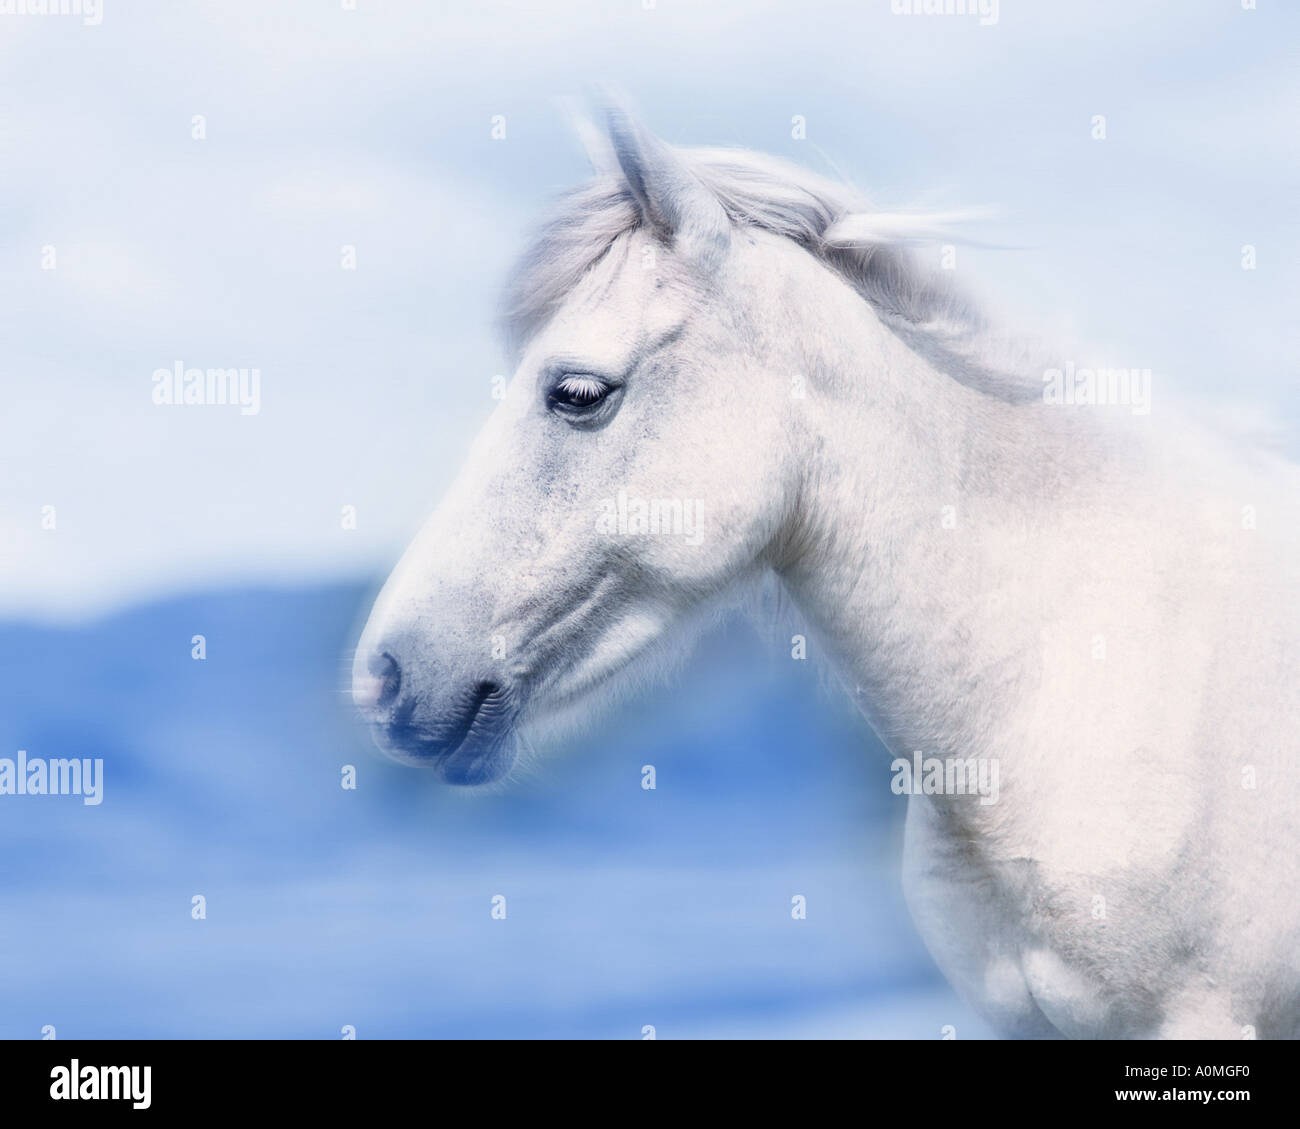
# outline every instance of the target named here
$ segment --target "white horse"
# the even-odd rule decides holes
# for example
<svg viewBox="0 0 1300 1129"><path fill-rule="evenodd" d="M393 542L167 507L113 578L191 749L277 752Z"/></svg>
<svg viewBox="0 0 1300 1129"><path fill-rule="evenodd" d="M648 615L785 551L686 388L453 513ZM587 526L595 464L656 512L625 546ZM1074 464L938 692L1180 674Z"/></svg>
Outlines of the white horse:
<svg viewBox="0 0 1300 1129"><path fill-rule="evenodd" d="M596 180L566 199L517 270L505 315L518 370L455 483L382 590L356 654L353 695L389 755L434 767L447 782L478 783L503 775L517 757L520 724L578 713L674 645L699 610L755 578L775 572L889 751L948 763L910 795L904 881L916 924L946 976L997 1029L1010 1036L1300 1036L1300 694L1296 467L1219 439L1157 407L1151 415L1088 400L1084 373L1043 383L1044 365L995 342L974 307L917 267L900 245L934 233L931 220L869 213L846 189L784 163L744 152L673 150L614 110ZM953 787L951 764L998 766L997 797Z"/></svg>

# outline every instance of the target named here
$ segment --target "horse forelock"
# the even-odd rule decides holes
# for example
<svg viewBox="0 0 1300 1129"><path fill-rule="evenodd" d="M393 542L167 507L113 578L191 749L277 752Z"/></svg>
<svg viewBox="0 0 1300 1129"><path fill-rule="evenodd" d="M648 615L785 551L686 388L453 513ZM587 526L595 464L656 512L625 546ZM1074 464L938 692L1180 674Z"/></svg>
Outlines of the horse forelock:
<svg viewBox="0 0 1300 1129"><path fill-rule="evenodd" d="M1042 385L1026 380L1028 348L1011 338L994 335L980 307L953 283L949 272L923 266L912 249L920 245L961 240L951 227L965 217L951 213L874 211L854 189L777 158L741 149L675 149L676 154L717 198L735 226L756 228L788 239L820 259L874 308L885 323L918 352L962 382L1004 399L1039 397ZM514 268L502 303L501 322L510 355L517 360L532 337L550 320L576 285L620 237L636 230L644 222L629 188L619 176L605 174L562 196Z"/></svg>

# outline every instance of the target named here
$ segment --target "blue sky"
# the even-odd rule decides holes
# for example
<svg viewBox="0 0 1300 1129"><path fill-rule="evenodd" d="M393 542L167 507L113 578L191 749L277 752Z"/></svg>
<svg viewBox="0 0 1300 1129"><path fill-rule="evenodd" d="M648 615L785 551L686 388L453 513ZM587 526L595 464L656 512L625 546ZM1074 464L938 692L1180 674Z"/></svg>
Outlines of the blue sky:
<svg viewBox="0 0 1300 1129"><path fill-rule="evenodd" d="M1268 0L1249 12L1236 0L1176 4L1002 2L994 27L967 17L894 16L887 0L807 5L703 2L437 3L178 3L106 0L98 27L67 16L0 16L0 340L0 451L0 615L72 617L171 592L255 580L382 574L448 483L475 429L492 409L491 380L505 365L492 324L497 292L537 210L587 171L558 102L610 80L628 92L655 131L678 144L738 144L775 153L851 179L883 205L989 206L1001 214L987 236L1017 250L961 250L959 272L1011 324L1092 342L1155 374L1156 386L1210 402L1216 414L1296 421L1296 180L1298 87L1296 10ZM198 367L258 367L262 377L262 412L154 406L150 374L179 360ZM1257 247L1258 269L1241 271L1240 247ZM340 269L342 245L356 246L357 271ZM1092 115L1107 116L1107 140L1090 137ZM340 529L341 506L356 506L357 529ZM807 140L791 139L792 116L807 119ZM42 506L55 506L57 529L41 529ZM490 137L493 115L506 116L505 140ZM191 137L194 115L206 118L206 140ZM55 248L56 269L41 269L44 247Z"/></svg>

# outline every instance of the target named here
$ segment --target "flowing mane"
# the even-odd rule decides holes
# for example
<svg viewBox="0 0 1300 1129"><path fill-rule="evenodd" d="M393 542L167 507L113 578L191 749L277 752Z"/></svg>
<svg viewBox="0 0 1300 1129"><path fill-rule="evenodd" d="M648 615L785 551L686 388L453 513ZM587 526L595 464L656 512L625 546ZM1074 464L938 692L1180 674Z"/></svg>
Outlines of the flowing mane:
<svg viewBox="0 0 1300 1129"><path fill-rule="evenodd" d="M790 239L833 270L875 309L883 323L935 366L965 384L1005 400L1040 399L1042 363L1037 347L994 331L981 307L953 282L951 273L922 265L913 248L943 241L962 242L955 229L970 213L875 212L854 189L775 157L740 149L674 148L673 152L718 199L733 225L756 228ZM544 326L582 276L607 253L616 240L642 226L642 216L622 175L609 172L562 196L515 267L503 302L501 318L510 355L517 360L530 339Z"/></svg>

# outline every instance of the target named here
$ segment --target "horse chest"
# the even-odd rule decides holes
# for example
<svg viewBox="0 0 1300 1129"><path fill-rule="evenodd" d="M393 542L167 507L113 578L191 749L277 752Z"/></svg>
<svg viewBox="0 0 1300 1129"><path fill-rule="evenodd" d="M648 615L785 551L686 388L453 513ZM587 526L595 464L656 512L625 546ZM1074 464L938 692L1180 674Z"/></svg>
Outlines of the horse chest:
<svg viewBox="0 0 1300 1129"><path fill-rule="evenodd" d="M1034 907L1053 902L1060 893L1052 877L1029 865L988 866L970 855L968 844L951 836L925 797L913 796L909 802L903 873L905 895L917 928L940 969L968 1001L1001 1034L1014 1038L1096 1037L1108 1030L1114 1020L1097 985L1078 971L1078 962L1062 959L1061 952L1078 953L1082 934L1076 922L1042 914Z"/></svg>

